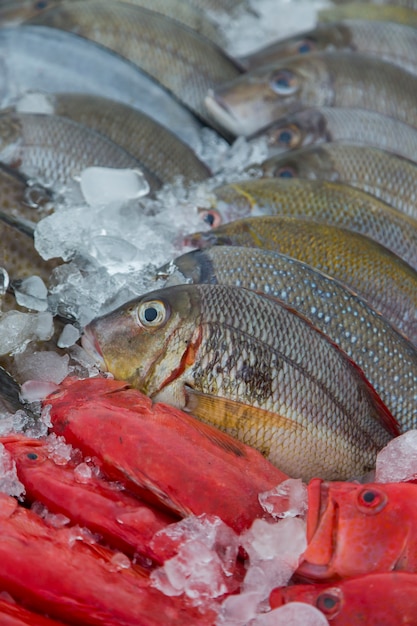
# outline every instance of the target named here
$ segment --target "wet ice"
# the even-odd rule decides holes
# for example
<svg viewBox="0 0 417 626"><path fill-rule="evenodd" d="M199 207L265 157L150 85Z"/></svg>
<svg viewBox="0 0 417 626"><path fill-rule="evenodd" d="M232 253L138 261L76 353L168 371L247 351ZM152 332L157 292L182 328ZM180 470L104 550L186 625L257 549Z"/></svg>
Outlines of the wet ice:
<svg viewBox="0 0 417 626"><path fill-rule="evenodd" d="M25 494L24 486L18 478L16 470L16 465L10 454L2 444L0 444L0 491L11 496L19 497Z"/></svg>
<svg viewBox="0 0 417 626"><path fill-rule="evenodd" d="M44 341L50 339L53 334L53 319L50 312L27 313L18 311L9 311L0 317L0 355L13 354L23 351L29 342L36 340Z"/></svg>
<svg viewBox="0 0 417 626"><path fill-rule="evenodd" d="M38 311L46 311L48 306L47 299L47 288L44 282L39 276L34 275L20 281L14 281L13 286L16 300L18 304L24 307Z"/></svg>
<svg viewBox="0 0 417 626"><path fill-rule="evenodd" d="M389 442L378 454L376 463L375 482L398 482L405 481L417 478L417 430L411 430L396 438Z"/></svg>
<svg viewBox="0 0 417 626"><path fill-rule="evenodd" d="M282 518L300 516L304 515L307 509L307 488L301 479L288 479L269 491L259 494L259 501L264 510L275 518Z"/></svg>

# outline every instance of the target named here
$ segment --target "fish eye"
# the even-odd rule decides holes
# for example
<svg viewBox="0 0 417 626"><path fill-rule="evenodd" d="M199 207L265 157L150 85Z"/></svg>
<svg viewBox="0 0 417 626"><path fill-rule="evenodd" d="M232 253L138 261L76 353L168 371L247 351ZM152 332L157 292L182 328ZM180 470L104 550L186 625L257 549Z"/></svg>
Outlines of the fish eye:
<svg viewBox="0 0 417 626"><path fill-rule="evenodd" d="M274 73L272 76L269 84L273 91L280 95L284 96L293 94L298 88L298 83L296 75L291 71L286 69L282 69Z"/></svg>
<svg viewBox="0 0 417 626"><path fill-rule="evenodd" d="M38 455L35 453L33 452L29 452L31 453L27 453L27 455L26 455L29 460L36 460L38 459Z"/></svg>
<svg viewBox="0 0 417 626"><path fill-rule="evenodd" d="M387 499L384 493L380 491L375 489L365 488L360 491L358 495L358 504L361 510L365 512L369 512L376 513L380 511L385 507L387 503Z"/></svg>
<svg viewBox="0 0 417 626"><path fill-rule="evenodd" d="M204 223L208 225L210 228L214 228L218 226L222 223L222 219L220 214L217 210L213 209L209 209L211 210L202 210L201 213L201 217Z"/></svg>
<svg viewBox="0 0 417 626"><path fill-rule="evenodd" d="M41 0L37 2L36 2L34 6L35 9L40 10L45 9L48 5L48 1L46 0Z"/></svg>
<svg viewBox="0 0 417 626"><path fill-rule="evenodd" d="M272 145L281 145L287 148L293 149L299 146L301 141L301 133L299 127L292 125L287 127L281 128L276 131L270 136L269 143Z"/></svg>
<svg viewBox="0 0 417 626"><path fill-rule="evenodd" d="M297 49L297 53L301 54L305 54L310 52L314 50L315 48L315 42L311 39L306 38L299 44Z"/></svg>
<svg viewBox="0 0 417 626"><path fill-rule="evenodd" d="M316 604L317 608L323 613L327 616L334 617L340 610L342 601L340 589L336 588L331 588L322 593L317 597Z"/></svg>
<svg viewBox="0 0 417 626"><path fill-rule="evenodd" d="M159 300L152 300L140 304L137 310L137 317L140 325L146 328L157 328L162 326L167 320L169 316L169 311L165 303Z"/></svg>
<svg viewBox="0 0 417 626"><path fill-rule="evenodd" d="M293 178L296 176L296 172L294 168L290 166L282 166L275 171L275 177L288 178Z"/></svg>

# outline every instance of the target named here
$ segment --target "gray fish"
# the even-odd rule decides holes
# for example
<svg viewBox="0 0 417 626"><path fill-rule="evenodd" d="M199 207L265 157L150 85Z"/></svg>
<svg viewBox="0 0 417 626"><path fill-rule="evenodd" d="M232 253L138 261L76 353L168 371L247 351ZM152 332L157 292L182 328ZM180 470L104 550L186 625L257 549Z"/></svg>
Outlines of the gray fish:
<svg viewBox="0 0 417 626"><path fill-rule="evenodd" d="M64 116L95 130L108 137L114 142L122 147L142 163L163 182L172 182L176 177L181 176L187 181L199 181L207 179L211 173L207 166L201 162L188 145L182 142L179 138L148 116L122 103L95 95L81 94L61 93L47 96L46 107L50 107L54 115Z"/></svg>
<svg viewBox="0 0 417 626"><path fill-rule="evenodd" d="M393 64L370 56L347 52L318 52L305 55L298 55L274 64L268 65L246 73L233 81L210 91L205 101L209 112L219 124L235 135L250 135L269 125L283 116L314 106L330 106L369 109L417 127L417 77Z"/></svg>
<svg viewBox="0 0 417 626"><path fill-rule="evenodd" d="M380 21L353 19L346 19L339 22L319 23L315 28L284 39L279 40L244 57L239 58L239 62L247 69L251 70L258 67L275 63L280 63L285 58L300 54L307 54L318 51L350 51L377 57L395 64L417 75L417 29L407 25Z"/></svg>
<svg viewBox="0 0 417 626"><path fill-rule="evenodd" d="M207 232L197 233L187 238L187 244L200 248L215 245L230 245L258 247L286 254L308 264L340 281L369 302L372 308L379 312L398 329L403 332L417 346L417 272L388 249L367 237L345 229L304 219L276 216L241 218Z"/></svg>
<svg viewBox="0 0 417 626"><path fill-rule="evenodd" d="M181 102L206 123L212 125L212 120L208 116L203 103L207 90L237 77L240 73L238 67L222 50L206 39L172 19L149 10L114 0L98 1L71 0L32 19L28 23L48 26L74 32L111 49L132 62L146 72L173 94Z"/></svg>
<svg viewBox="0 0 417 626"><path fill-rule="evenodd" d="M270 156L312 145L338 141L365 146L371 146L388 151L416 162L417 158L417 129L409 125L387 116L368 110L352 108L334 107L314 107L284 117L262 131L259 135L266 136Z"/></svg>
<svg viewBox="0 0 417 626"><path fill-rule="evenodd" d="M21 172L58 192L85 168L92 166L139 169L143 172L152 190L159 188L162 182L144 167L137 159L106 137L82 125L63 117L52 115L8 112L0 114L0 160L12 167L18 168Z"/></svg>
<svg viewBox="0 0 417 626"><path fill-rule="evenodd" d="M94 345L102 356L109 371L118 379L126 380L156 401L163 401L188 410L197 417L214 425L260 451L284 472L307 479L315 475L344 478L364 471L373 465L377 451L396 433L395 421L359 369L339 348L305 319L281 303L242 288L220 285L178 285L149 293L92 322L86 327L83 344L88 349Z"/></svg>
<svg viewBox="0 0 417 626"><path fill-rule="evenodd" d="M383 5L372 3L361 4L360 2L349 2L347 4L338 6L326 7L318 11L318 20L327 22L346 19L358 19L381 20L403 24L417 28L417 11L411 8L393 5Z"/></svg>
<svg viewBox="0 0 417 626"><path fill-rule="evenodd" d="M259 165L260 175L264 177L284 178L296 178L333 181L348 184L372 195L400 211L401 211L417 220L417 164L408 160L378 149L364 146L357 146L338 143L328 143L320 146L311 146L286 154L272 157Z"/></svg>
<svg viewBox="0 0 417 626"><path fill-rule="evenodd" d="M2 107L10 104L18 97L29 91L91 93L118 101L134 107L145 113L174 133L194 149L199 149L201 144L200 130L201 124L165 90L136 66L109 50L74 34L41 26L22 26L0 28L0 103Z"/></svg>
<svg viewBox="0 0 417 626"><path fill-rule="evenodd" d="M180 256L159 270L158 277L168 277L167 285L179 283L201 283L233 285L251 289L278 298L302 314L346 352L360 368L397 420L402 431L417 427L417 349L384 318L373 310L367 302L341 283L306 264L282 254L258 248L223 246L214 246L205 250L196 250Z"/></svg>

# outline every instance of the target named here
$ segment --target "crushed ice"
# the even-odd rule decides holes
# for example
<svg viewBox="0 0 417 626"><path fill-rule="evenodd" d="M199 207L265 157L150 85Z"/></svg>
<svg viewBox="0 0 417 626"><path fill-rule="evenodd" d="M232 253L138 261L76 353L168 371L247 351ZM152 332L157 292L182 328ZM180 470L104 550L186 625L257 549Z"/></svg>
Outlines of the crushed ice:
<svg viewBox="0 0 417 626"><path fill-rule="evenodd" d="M21 497L25 492L24 485L18 479L15 462L10 454L2 444L0 444L0 491L14 497Z"/></svg>
<svg viewBox="0 0 417 626"><path fill-rule="evenodd" d="M378 454L376 463L375 478L375 482L397 482L413 480L417 480L417 430L410 430L389 442Z"/></svg>

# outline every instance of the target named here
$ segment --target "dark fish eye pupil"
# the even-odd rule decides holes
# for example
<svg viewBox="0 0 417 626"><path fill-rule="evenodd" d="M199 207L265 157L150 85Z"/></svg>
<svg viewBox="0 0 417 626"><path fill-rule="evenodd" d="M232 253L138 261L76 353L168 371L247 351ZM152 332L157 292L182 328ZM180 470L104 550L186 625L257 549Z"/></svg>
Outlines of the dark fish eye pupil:
<svg viewBox="0 0 417 626"><path fill-rule="evenodd" d="M204 220L203 221L210 226L213 226L215 219L214 215L212 213L208 213L204 216Z"/></svg>
<svg viewBox="0 0 417 626"><path fill-rule="evenodd" d="M371 491L367 491L363 494L363 498L364 502L368 503L372 503L375 499L376 498L376 494L373 492Z"/></svg>
<svg viewBox="0 0 417 626"><path fill-rule="evenodd" d="M282 168L282 169L278 171L278 177L287 178L293 178L294 176L294 175L293 171L289 168Z"/></svg>
<svg viewBox="0 0 417 626"><path fill-rule="evenodd" d="M287 130L285 130L281 132L279 136L280 141L281 141L286 144L289 144L291 140L291 132Z"/></svg>
<svg viewBox="0 0 417 626"><path fill-rule="evenodd" d="M333 609L337 602L335 598L329 595L327 596L326 596L322 599L323 607L327 609Z"/></svg>
<svg viewBox="0 0 417 626"><path fill-rule="evenodd" d="M47 1L40 1L36 3L35 6L36 9L43 9L47 7Z"/></svg>
<svg viewBox="0 0 417 626"><path fill-rule="evenodd" d="M157 310L154 307L150 307L146 309L144 315L146 321L148 322L152 322L156 319L158 314Z"/></svg>
<svg viewBox="0 0 417 626"><path fill-rule="evenodd" d="M299 46L298 51L301 54L308 53L311 49L311 45L307 42L304 42Z"/></svg>
<svg viewBox="0 0 417 626"><path fill-rule="evenodd" d="M288 87L290 86L290 82L288 78L288 77L282 75L275 80L276 84L281 87Z"/></svg>
<svg viewBox="0 0 417 626"><path fill-rule="evenodd" d="M35 453L32 452L27 454L27 458L31 460L36 460L38 457L39 456Z"/></svg>

